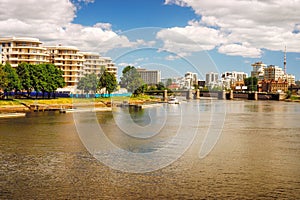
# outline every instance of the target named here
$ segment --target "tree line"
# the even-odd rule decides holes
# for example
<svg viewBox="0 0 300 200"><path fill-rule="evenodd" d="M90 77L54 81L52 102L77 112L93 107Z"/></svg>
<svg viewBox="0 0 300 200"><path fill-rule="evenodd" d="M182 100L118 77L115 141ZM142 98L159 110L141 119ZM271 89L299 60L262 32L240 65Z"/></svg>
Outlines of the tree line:
<svg viewBox="0 0 300 200"><path fill-rule="evenodd" d="M65 82L63 76L63 71L52 64L35 64L37 65L26 63L22 63L17 66L17 68L13 68L8 62L4 65L0 64L0 89L5 92L3 98L8 98L8 93L11 92L17 93L22 91L27 93L27 97L29 98L31 92L36 91L36 99L38 96L38 92L41 92L44 99L47 92L48 98L50 98L52 93L54 97L57 89L65 86Z"/></svg>

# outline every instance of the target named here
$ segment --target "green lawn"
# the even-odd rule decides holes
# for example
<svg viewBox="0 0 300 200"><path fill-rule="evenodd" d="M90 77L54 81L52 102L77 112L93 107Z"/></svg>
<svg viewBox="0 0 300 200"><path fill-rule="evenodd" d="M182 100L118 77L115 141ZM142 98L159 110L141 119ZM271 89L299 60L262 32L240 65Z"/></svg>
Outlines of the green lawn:
<svg viewBox="0 0 300 200"><path fill-rule="evenodd" d="M132 102L137 101L152 101L159 100L155 98L147 95L140 95L142 96L134 97L123 97L103 98L93 98L89 99L81 98L67 98L47 99L22 99L4 100L0 100L0 106L12 106L21 105L21 103L23 103L27 105L40 104L52 105L55 104L64 104L83 103L88 103L92 101L96 103L98 102L107 103L105 102L110 102L111 100L116 101L128 101Z"/></svg>

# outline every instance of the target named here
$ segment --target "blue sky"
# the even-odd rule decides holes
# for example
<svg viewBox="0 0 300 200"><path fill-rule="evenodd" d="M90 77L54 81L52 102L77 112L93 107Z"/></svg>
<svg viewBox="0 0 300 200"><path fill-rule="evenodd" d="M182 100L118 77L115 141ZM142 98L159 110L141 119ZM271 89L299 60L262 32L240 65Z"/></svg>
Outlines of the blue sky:
<svg viewBox="0 0 300 200"><path fill-rule="evenodd" d="M0 37L21 36L38 38L46 45L52 45L59 44L76 46L83 51L89 51L98 52L102 55L112 57L119 68L119 75L124 66L131 64L137 67L157 68L161 70L163 77L174 76L181 76L187 71L199 72L200 78L207 72L212 71L221 72L230 70L251 72L251 63L262 61L266 64L273 64L283 68L283 50L287 45L287 72L295 75L296 79L300 79L300 0L294 0L279 1L275 0L262 1L241 0L212 1L208 0L71 0L29 0L1 0L0 5L2 9L0 17Z"/></svg>

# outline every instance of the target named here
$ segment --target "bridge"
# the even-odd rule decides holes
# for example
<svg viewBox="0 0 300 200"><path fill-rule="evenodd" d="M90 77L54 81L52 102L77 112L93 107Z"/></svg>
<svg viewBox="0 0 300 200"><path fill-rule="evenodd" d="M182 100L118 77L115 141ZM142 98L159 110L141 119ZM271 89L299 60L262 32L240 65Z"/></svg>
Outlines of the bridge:
<svg viewBox="0 0 300 200"><path fill-rule="evenodd" d="M285 94L283 93L270 93L251 91L245 91L241 92L232 90L228 91L222 90L224 91L200 91L199 89L195 90L189 90L185 89L187 90L153 90L145 92L145 94L152 95L162 95L164 101L167 101L169 96L173 94L179 96L186 96L187 101L188 100L195 99L199 99L202 97L209 97L216 98L222 100L231 100L235 98L241 98L251 100L284 100L285 98Z"/></svg>

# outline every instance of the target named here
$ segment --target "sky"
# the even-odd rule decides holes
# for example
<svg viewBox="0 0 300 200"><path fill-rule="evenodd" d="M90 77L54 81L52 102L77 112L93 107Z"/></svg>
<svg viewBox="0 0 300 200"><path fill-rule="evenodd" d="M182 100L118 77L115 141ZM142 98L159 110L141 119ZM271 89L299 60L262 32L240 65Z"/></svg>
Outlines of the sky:
<svg viewBox="0 0 300 200"><path fill-rule="evenodd" d="M243 71L249 74L252 69L251 64L255 62L261 61L268 65L276 65L283 68L284 49L286 45L287 55L287 72L295 75L298 81L300 76L300 0L202 0L42 0L0 0L0 37L33 37L38 38L46 45L55 45L60 44L68 46L76 46L82 51L98 52L102 55L111 57L119 68L119 76L126 65L150 69L158 69L162 71L162 77L167 78L173 76L183 76L185 72L190 71L198 73L200 79L204 79L205 73L212 71L220 73L226 71Z"/></svg>

